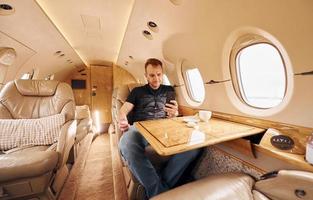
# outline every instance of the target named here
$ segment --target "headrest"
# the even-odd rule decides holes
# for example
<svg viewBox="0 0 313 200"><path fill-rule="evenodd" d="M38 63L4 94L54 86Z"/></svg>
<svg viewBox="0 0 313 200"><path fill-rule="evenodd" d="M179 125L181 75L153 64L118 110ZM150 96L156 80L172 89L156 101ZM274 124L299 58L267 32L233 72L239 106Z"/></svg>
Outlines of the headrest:
<svg viewBox="0 0 313 200"><path fill-rule="evenodd" d="M143 85L144 84L138 83L131 83L129 84L128 85L129 91L132 91L135 87L139 87Z"/></svg>
<svg viewBox="0 0 313 200"><path fill-rule="evenodd" d="M90 110L89 109L88 105L83 105L79 106L76 106L75 114L76 114L75 118L80 120L83 119L87 118L91 118Z"/></svg>
<svg viewBox="0 0 313 200"><path fill-rule="evenodd" d="M48 80L50 81L44 80L26 80L18 79L20 80L15 80L15 84L19 93L25 96L51 96L55 94L57 86L58 86L59 82L58 81Z"/></svg>

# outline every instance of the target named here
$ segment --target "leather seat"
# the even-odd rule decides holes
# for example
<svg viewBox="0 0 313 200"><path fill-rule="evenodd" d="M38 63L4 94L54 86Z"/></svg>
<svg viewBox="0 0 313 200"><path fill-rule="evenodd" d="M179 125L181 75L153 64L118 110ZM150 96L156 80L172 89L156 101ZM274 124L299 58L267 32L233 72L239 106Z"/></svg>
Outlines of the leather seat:
<svg viewBox="0 0 313 200"><path fill-rule="evenodd" d="M174 189L158 195L152 198L152 200L165 200L169 199L174 200L190 200L188 199L199 200L209 199L216 200L271 200L294 200L298 199L305 200L309 200L313 199L313 173L301 171L289 170L281 170L281 171L264 175L260 180L255 182L250 176L243 174L223 174L210 176L188 184L178 187Z"/></svg>
<svg viewBox="0 0 313 200"><path fill-rule="evenodd" d="M117 145L119 140L123 133L119 130L118 123L118 113L121 107L125 102L130 92L134 88L143 85L138 83L132 83L130 84L124 85L117 88L114 88L112 96L112 122L114 126L113 137L116 141L112 144L117 144L111 148L116 150L118 147ZM133 175L119 154L119 160L123 163L122 165L123 169L122 169L127 190L128 194L128 198L132 200L135 199L143 199L144 192L145 192L143 187ZM146 149L146 154L156 169L160 169L168 159L168 157L161 157L154 151L152 147L148 146ZM131 113L127 116L129 119L131 122Z"/></svg>
<svg viewBox="0 0 313 200"><path fill-rule="evenodd" d="M77 131L75 139L75 148L74 150L75 158L77 158L79 151L80 148L83 140L87 135L88 134L93 132L92 128L93 128L92 124L92 120L89 107L87 106L89 105L84 105L80 106L76 106L75 113L75 118L77 121Z"/></svg>
<svg viewBox="0 0 313 200"><path fill-rule="evenodd" d="M32 80L17 80L7 83L1 91L0 96L0 119L32 119L50 116L61 113L65 115L65 123L61 128L59 135L58 142L47 146L27 146L11 149L0 154L0 199L8 199L25 197L30 195L37 197L48 195L56 197L59 193L69 172L69 170L66 164L75 139L76 131L76 121L74 120L75 110L75 106L73 94L71 87L67 84L56 81Z"/></svg>

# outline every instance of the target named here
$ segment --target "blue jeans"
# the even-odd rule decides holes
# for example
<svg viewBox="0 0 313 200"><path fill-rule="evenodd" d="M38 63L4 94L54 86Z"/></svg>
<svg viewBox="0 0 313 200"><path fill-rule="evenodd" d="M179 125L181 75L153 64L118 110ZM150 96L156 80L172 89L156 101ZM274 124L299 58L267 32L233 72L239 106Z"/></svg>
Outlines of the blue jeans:
<svg viewBox="0 0 313 200"><path fill-rule="evenodd" d="M126 161L128 166L133 174L137 179L144 187L146 192L147 197L150 198L158 194L166 191L173 187L177 182L185 170L191 162L198 154L200 150L198 149L190 151L177 154L172 156L159 175L156 170L150 161L145 154L145 147L149 145L145 138L139 133L135 126L131 126L128 131L124 133L120 140L119 144L119 148L121 153L123 157Z"/></svg>

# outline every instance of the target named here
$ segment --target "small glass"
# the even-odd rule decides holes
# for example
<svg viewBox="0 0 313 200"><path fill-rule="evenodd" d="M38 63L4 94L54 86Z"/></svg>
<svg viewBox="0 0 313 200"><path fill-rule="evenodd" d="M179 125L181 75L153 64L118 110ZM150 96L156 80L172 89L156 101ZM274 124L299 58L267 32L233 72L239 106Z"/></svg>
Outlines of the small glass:
<svg viewBox="0 0 313 200"><path fill-rule="evenodd" d="M313 165L313 134L310 136L309 136L307 141L306 148L306 161L312 165Z"/></svg>

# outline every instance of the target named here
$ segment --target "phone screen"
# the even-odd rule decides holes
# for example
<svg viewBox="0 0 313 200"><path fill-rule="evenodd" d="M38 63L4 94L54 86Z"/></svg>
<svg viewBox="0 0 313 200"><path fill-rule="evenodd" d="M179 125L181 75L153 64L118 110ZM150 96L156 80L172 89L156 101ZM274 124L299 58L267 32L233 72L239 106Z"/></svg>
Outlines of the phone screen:
<svg viewBox="0 0 313 200"><path fill-rule="evenodd" d="M169 92L167 92L166 98L167 96L166 101L166 103L172 103L169 101L174 100L175 100L175 92L171 91Z"/></svg>

